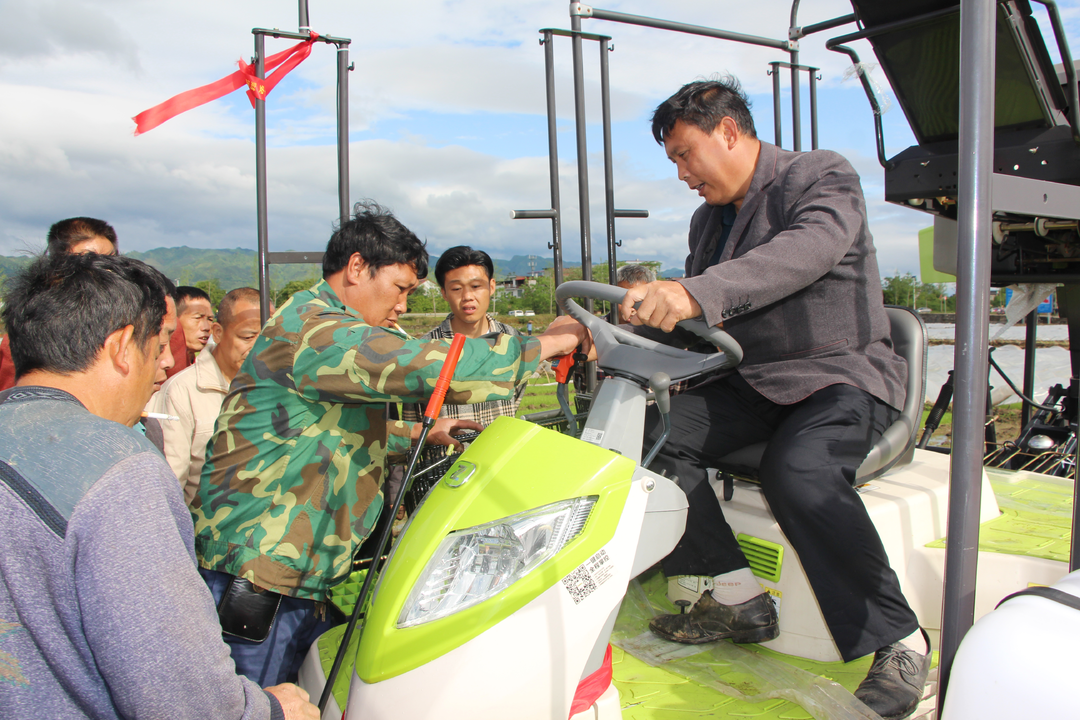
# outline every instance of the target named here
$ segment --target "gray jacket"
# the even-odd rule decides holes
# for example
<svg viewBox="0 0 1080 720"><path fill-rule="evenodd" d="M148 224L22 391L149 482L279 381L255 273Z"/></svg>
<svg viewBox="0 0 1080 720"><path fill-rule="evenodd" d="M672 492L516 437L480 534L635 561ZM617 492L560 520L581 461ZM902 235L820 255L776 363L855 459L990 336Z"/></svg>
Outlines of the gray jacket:
<svg viewBox="0 0 1080 720"><path fill-rule="evenodd" d="M0 394L0 628L0 666L5 671L0 687L0 713L6 718L48 718L110 720L133 718L272 720L284 718L279 702L245 677L239 676L222 637L213 600L195 565L192 522L174 474L154 447L131 429L93 415L72 395L46 387L17 387Z"/></svg>
<svg viewBox="0 0 1080 720"><path fill-rule="evenodd" d="M763 141L752 181L717 265L706 267L718 243L723 208L703 204L692 217L685 279L679 280L701 306L709 325L721 324L744 347L744 360L737 370L758 392L778 404L792 404L829 385L844 383L861 388L895 408L903 408L907 365L892 349L888 319L884 311L881 283L858 174L844 158L832 151L788 152Z"/></svg>

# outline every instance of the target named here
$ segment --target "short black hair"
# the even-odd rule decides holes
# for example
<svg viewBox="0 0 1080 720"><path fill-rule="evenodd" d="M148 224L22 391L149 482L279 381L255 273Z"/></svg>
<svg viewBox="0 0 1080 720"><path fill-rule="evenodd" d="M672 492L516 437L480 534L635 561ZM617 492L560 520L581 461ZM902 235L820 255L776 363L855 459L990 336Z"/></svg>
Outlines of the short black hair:
<svg viewBox="0 0 1080 720"><path fill-rule="evenodd" d="M111 225L102 220L88 217L75 217L56 222L50 228L47 235L47 252L51 254L70 253L72 247L80 242L100 236L111 242L115 252L119 251L117 234Z"/></svg>
<svg viewBox="0 0 1080 720"><path fill-rule="evenodd" d="M358 253L367 265L372 278L383 267L399 264L409 265L413 268L418 279L426 278L428 269L428 253L424 242L408 229L388 210L370 200L363 200L354 205L354 215L339 225L331 237L323 258L323 277L327 278L345 268L353 253Z"/></svg>
<svg viewBox="0 0 1080 720"><path fill-rule="evenodd" d="M160 332L166 311L166 295L171 291L171 283L160 271L138 260L117 255L75 254L42 255L6 283L2 318L7 329L17 378L37 369L63 375L85 371L92 366L110 334L129 325L133 326L134 341L144 349Z"/></svg>
<svg viewBox="0 0 1080 720"><path fill-rule="evenodd" d="M234 307L239 302L247 302L259 307L260 303L260 296L259 291L251 287L241 287L232 290L223 297L216 312L216 322L224 328L228 327L234 320Z"/></svg>
<svg viewBox="0 0 1080 720"><path fill-rule="evenodd" d="M711 134L724 117L731 117L741 132L752 138L756 138L756 131L750 109L751 104L737 79L730 75L719 79L695 81L687 84L657 107L652 118L652 132L657 143L662 145L667 134L671 132L676 122L680 121L696 127L706 134Z"/></svg>
<svg viewBox="0 0 1080 720"><path fill-rule="evenodd" d="M185 310L189 300L194 299L203 299L211 303L210 295L205 291L195 286L180 286L176 288L174 297L177 307L177 314L179 315Z"/></svg>
<svg viewBox="0 0 1080 720"><path fill-rule="evenodd" d="M434 272L439 286L445 289L444 282L446 273L459 268L473 265L483 267L487 274L489 280L494 277L494 267L492 259L486 252L462 245L453 247L444 252L437 261Z"/></svg>

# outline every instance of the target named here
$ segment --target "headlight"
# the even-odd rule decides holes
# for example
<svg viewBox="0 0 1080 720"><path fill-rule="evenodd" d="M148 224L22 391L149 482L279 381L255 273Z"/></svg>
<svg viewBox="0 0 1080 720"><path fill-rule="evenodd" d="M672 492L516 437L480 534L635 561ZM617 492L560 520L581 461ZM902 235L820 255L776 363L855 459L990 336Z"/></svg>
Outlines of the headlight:
<svg viewBox="0 0 1080 720"><path fill-rule="evenodd" d="M441 543L415 584L400 614L397 627L406 628L442 618L477 604L504 590L552 557L580 533L598 497L592 496L563 501L531 510L483 525L450 533Z"/></svg>

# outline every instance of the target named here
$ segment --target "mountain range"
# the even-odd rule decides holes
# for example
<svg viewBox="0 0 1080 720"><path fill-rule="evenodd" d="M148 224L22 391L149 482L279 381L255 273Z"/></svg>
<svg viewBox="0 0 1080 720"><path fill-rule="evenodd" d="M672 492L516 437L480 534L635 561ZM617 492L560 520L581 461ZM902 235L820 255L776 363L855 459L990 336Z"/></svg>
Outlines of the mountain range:
<svg viewBox="0 0 1080 720"><path fill-rule="evenodd" d="M170 248L158 248L144 252L130 251L127 256L141 260L157 268L179 285L192 285L198 282L216 279L222 289L227 291L241 286L257 286L257 252L249 249L202 249L183 246ZM531 255L516 255L509 259L493 258L497 279L543 271L553 266L553 258ZM291 281L319 277L319 268L315 265L271 265L271 284L278 289ZM0 276L11 274L28 263L31 257L0 257ZM580 268L580 262L565 262L566 268ZM680 271L666 271L662 276L682 276ZM433 256L431 262L432 268L438 257Z"/></svg>

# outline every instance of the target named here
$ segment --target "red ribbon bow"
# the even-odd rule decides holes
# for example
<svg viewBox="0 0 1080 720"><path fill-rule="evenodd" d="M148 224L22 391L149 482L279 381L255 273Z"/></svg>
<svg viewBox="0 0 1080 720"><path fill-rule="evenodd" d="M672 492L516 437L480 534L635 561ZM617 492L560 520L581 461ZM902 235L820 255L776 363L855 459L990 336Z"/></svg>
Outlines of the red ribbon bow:
<svg viewBox="0 0 1080 720"><path fill-rule="evenodd" d="M257 99L265 100L270 91L274 89L280 80L310 55L314 41L320 36L312 31L309 38L288 49L267 57L264 64L264 74L277 69L273 74L261 79L256 77L254 64L238 61L239 70L215 82L179 94L162 103L139 114L132 118L136 123L135 135L145 133L179 114L222 97L245 85L249 88L247 92L253 108Z"/></svg>

